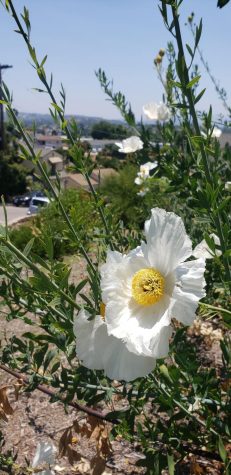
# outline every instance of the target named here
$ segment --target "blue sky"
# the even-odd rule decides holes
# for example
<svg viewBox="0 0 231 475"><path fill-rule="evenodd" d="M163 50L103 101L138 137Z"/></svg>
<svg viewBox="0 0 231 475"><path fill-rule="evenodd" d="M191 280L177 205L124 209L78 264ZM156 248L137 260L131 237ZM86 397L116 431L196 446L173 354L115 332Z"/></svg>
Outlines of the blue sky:
<svg viewBox="0 0 231 475"><path fill-rule="evenodd" d="M131 103L139 120L143 104L152 100L157 101L161 100L163 90L153 67L153 60L160 47L164 47L171 38L164 26L158 8L158 0L18 0L13 2L19 13L25 4L29 9L32 27L32 41L36 48L40 59L47 53L46 71L53 72L55 90L63 82L67 95L67 113L97 116L108 118L120 118L119 114L113 105L107 101L93 72L100 67L105 70L109 78L113 78L115 89L120 89ZM201 47L208 62L215 76L220 79L221 83L230 93L229 98L231 103L230 79L231 75L230 47L231 39L231 2L221 10L216 8L216 0L185 0L182 8L181 23L184 37L188 42L192 42L190 33L184 24L191 11L195 11L196 19L203 18L203 32ZM13 69L4 73L4 79L13 92L15 106L19 111L47 113L49 102L46 96L33 91L32 87L39 87L39 82L33 69L29 63L29 57L24 43L20 36L14 33L15 26L13 21L0 5L0 63L13 64ZM212 103L215 114L225 112L206 74L201 66L203 76L201 87L208 87L201 106L206 108Z"/></svg>

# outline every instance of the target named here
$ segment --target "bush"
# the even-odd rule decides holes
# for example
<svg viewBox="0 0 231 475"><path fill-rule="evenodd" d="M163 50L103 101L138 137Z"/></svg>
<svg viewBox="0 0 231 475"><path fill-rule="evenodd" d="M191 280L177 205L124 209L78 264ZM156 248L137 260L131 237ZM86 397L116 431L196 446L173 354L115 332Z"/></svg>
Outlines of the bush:
<svg viewBox="0 0 231 475"><path fill-rule="evenodd" d="M98 222L98 216L93 205L92 198L88 193L81 190L69 189L61 193L60 200L64 207L67 214L71 220L75 231L85 248L89 249L92 243L92 237L94 229ZM73 240L73 236L70 236L70 231L61 213L59 206L56 202L51 202L50 205L42 210L41 214L37 215L35 219L35 225L46 248L46 242L50 239L52 240L54 249L54 258L60 257L71 252L77 252L79 248L78 242Z"/></svg>
<svg viewBox="0 0 231 475"><path fill-rule="evenodd" d="M33 238L34 240L32 251L40 257L47 257L49 254L49 250L52 242L53 251L53 258L60 258L66 254L73 252L78 252L79 248L78 244L70 235L70 231L64 219L56 202L51 202L51 204L44 209L30 221L30 225L22 225L18 228L11 229L10 236L13 243L19 250L23 251L29 241ZM61 195L61 201L73 224L75 230L85 248L88 250L92 244L93 240L92 236L94 229L97 225L98 221L98 217L96 212L93 208L92 200L88 193L71 189L67 189Z"/></svg>
<svg viewBox="0 0 231 475"><path fill-rule="evenodd" d="M138 169L135 165L128 164L115 176L111 176L105 179L101 187L101 193L110 208L115 221L122 220L125 226L130 229L142 229L148 210L155 206L162 207L169 209L171 201L171 196L164 194L164 192L168 186L168 182L164 179L153 179L152 181L151 190L143 197L138 196L139 188L134 182Z"/></svg>

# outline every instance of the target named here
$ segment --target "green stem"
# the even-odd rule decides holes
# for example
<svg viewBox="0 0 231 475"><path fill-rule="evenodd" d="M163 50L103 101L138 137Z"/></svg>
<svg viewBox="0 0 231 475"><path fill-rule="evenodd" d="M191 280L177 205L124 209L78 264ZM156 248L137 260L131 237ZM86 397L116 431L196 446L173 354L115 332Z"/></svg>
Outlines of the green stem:
<svg viewBox="0 0 231 475"><path fill-rule="evenodd" d="M44 85L52 101L58 108L56 109L59 117L63 126L63 130L64 130L68 138L73 146L75 145L75 141L67 124L64 117L64 112L60 110L60 109L49 85L47 82L45 74L42 73L40 68L40 74L38 74L39 78ZM82 173L87 182L96 204L106 232L107 236L107 241L113 251L114 247L109 238L110 232L104 212L101 205L99 205L98 198L90 179L88 172L84 168L84 164L82 163L83 168ZM28 36L25 32L22 26L15 9L13 4L11 0L9 0L8 4L11 10L14 19L19 29L19 30L23 37L29 51L31 47ZM39 68L39 65L36 59L35 63L37 68Z"/></svg>
<svg viewBox="0 0 231 475"><path fill-rule="evenodd" d="M195 130L197 136L201 136L201 133L197 116L194 104L192 89L185 86L190 82L189 77L188 68L186 63L182 39L179 21L179 17L176 5L171 6L172 12L175 29L176 37L179 53L179 58L182 62L184 69L185 77L184 79L187 84L183 83L182 79L180 78L182 85L182 91L184 95L188 101L190 112L192 117L193 123ZM225 270L227 282L231 286L231 270L229 265L229 261L227 257L225 257L226 249L226 245L223 233L221 221L219 213L216 204L215 213L213 217L217 230L220 241L220 245L222 250L222 254ZM208 159L203 142L204 141L199 141L199 146L200 150L206 178L207 182L213 187L213 179L210 171Z"/></svg>
<svg viewBox="0 0 231 475"><path fill-rule="evenodd" d="M87 253L78 236L71 222L61 201L60 201L59 197L54 188L42 164L36 155L33 148L27 135L24 131L13 109L7 100L7 98L4 93L4 90L2 92L4 99L7 103L7 108L14 122L17 126L19 131L25 142L34 160L38 166L39 170L50 189L60 208L62 214L79 246L81 252L84 257L94 273L95 275L97 272Z"/></svg>
<svg viewBox="0 0 231 475"><path fill-rule="evenodd" d="M205 307L207 308L221 313L225 313L226 314L231 315L231 311L228 310L221 307L217 307L212 305L201 302L199 302L199 304L202 308Z"/></svg>
<svg viewBox="0 0 231 475"><path fill-rule="evenodd" d="M189 411L181 402L174 398L172 398L171 393L168 392L153 374L152 377L152 378L156 384L160 392L169 398L171 398L174 403L175 404L188 416L193 419L199 424L209 431L214 435L219 438L219 434L212 428L207 428L207 426L205 422L198 417L198 414L194 414Z"/></svg>

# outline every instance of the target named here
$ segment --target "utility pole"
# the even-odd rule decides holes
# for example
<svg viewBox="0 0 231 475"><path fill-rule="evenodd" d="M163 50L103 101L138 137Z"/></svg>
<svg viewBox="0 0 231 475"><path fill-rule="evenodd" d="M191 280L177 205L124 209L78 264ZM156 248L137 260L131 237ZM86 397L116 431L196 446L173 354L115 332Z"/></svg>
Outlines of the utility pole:
<svg viewBox="0 0 231 475"><path fill-rule="evenodd" d="M4 148L4 116L3 105L4 104L0 103L0 150L3 150ZM1 65L0 63L0 99L2 99L2 70L10 68L12 68L12 66L8 65Z"/></svg>

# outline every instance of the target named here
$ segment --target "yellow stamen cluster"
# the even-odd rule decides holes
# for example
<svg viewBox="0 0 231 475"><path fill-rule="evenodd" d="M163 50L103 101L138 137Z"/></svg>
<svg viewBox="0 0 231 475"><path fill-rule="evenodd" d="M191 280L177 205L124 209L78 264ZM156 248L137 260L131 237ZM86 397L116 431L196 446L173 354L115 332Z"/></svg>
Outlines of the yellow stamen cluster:
<svg viewBox="0 0 231 475"><path fill-rule="evenodd" d="M163 297L164 293L164 288L165 280L159 271L153 268L144 268L146 269L141 269L134 274L132 281L132 295L135 300L138 304L147 306L152 305L158 302Z"/></svg>

